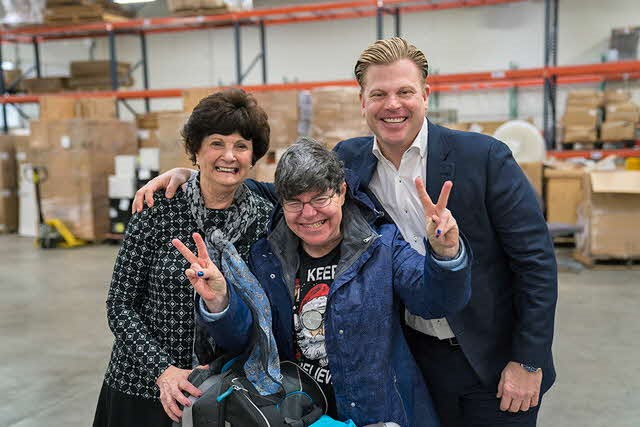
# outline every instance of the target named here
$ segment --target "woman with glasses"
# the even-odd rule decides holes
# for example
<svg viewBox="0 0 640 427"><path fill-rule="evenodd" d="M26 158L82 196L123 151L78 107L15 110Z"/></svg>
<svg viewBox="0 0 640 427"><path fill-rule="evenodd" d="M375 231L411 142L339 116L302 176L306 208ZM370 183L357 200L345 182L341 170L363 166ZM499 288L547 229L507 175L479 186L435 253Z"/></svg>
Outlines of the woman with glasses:
<svg viewBox="0 0 640 427"><path fill-rule="evenodd" d="M438 426L439 422L421 375L410 353L401 328L401 317L405 309L426 318L441 318L464 308L470 296L470 275L471 255L446 204L451 184L446 182L437 205L431 202L421 183L417 183L425 210L429 251L426 258L417 253L402 238L394 224L377 224L381 216L367 196L358 191L357 179L344 170L336 155L313 140L302 139L286 151L276 168L275 189L281 206L272 217L268 236L253 244L248 265L268 297L272 319L272 329L280 360L294 360L320 384L329 400L329 415L344 421L351 419L359 426L386 422L403 426ZM178 240L172 242L192 265L185 273L196 291L198 319L224 350L233 354L245 354L250 341L254 316L239 293L237 280L223 275L208 257L206 246L198 234L194 234L198 255L193 253Z"/></svg>

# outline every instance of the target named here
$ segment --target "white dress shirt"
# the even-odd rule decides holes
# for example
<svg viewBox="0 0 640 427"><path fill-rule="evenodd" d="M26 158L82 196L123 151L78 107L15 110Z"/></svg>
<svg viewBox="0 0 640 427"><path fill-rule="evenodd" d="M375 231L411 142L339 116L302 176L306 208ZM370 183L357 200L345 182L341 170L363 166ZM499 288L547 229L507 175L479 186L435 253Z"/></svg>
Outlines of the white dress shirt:
<svg viewBox="0 0 640 427"><path fill-rule="evenodd" d="M424 216L424 211L414 184L415 177L421 177L426 182L428 123L426 119L421 129L413 143L403 155L399 168L397 170L392 162L384 157L374 135L373 153L379 161L369 184L370 189L396 224L406 241L420 254L425 255L426 251L424 240L426 236L426 222ZM428 320L411 314L407 311L404 315L408 325L414 329L440 339L451 338L455 336L445 318Z"/></svg>

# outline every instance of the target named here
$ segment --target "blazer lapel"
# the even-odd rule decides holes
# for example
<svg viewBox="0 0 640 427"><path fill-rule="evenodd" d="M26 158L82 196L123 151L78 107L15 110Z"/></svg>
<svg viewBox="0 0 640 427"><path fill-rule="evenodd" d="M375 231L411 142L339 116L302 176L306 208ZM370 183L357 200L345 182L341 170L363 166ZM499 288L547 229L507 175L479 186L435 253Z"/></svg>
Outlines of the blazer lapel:
<svg viewBox="0 0 640 427"><path fill-rule="evenodd" d="M439 196L441 188L445 181L449 180L454 181L455 175L455 163L449 159L449 155L452 149L443 132L443 128L428 121L428 142L427 147L428 155L427 159L426 182L426 188L430 197L435 203Z"/></svg>

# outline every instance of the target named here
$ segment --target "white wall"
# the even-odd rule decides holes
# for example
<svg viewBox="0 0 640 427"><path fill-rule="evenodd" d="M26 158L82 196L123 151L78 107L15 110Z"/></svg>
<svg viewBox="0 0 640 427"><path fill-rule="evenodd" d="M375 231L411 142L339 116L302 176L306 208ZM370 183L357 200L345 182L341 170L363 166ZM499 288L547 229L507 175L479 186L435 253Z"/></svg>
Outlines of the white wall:
<svg viewBox="0 0 640 427"><path fill-rule="evenodd" d="M450 73L507 69L512 61L520 68L541 67L543 63L544 0L534 0L503 5L406 14L402 16L402 34L424 51L429 59L432 71L443 74ZM352 78L352 67L360 51L376 38L374 18L358 19L272 26L267 27L268 74L270 83L289 81L315 81ZM232 29L149 35L150 84L152 88L166 88L208 86L234 83L236 74ZM559 12L559 40L558 61L560 65L600 62L601 54L607 49L611 28L640 24L640 7L637 0L561 0ZM493 90L480 92L442 93L438 104L443 108L458 108L460 120L504 119L508 117L508 91ZM41 49L44 76L67 72L69 60L89 58L88 41L45 42ZM542 112L542 92L540 88L519 90L519 108L521 117L533 117L540 125ZM259 50L258 30L254 28L242 28L243 67L247 67ZM118 36L117 49L119 59L135 63L140 57L138 37ZM153 100L153 109L180 109L178 100ZM22 45L18 50L24 70L32 60L31 45ZM97 39L95 54L96 59L108 58L107 39ZM262 83L259 64L245 79L246 84ZM393 25L390 17L385 22L386 36L392 35ZM5 47L5 61L15 57L14 49ZM137 89L142 87L141 73L134 74ZM564 89L559 94L559 110L563 110L564 94ZM130 102L134 107L141 108L141 102ZM634 81L632 88L637 89L638 83Z"/></svg>

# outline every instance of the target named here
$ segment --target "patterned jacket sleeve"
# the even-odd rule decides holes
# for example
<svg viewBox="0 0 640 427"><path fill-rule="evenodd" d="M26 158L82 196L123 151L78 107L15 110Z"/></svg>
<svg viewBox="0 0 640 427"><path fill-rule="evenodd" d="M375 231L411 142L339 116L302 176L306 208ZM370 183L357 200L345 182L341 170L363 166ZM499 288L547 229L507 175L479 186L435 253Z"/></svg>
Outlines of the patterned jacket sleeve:
<svg viewBox="0 0 640 427"><path fill-rule="evenodd" d="M170 355L150 332L142 320L140 314L145 293L147 289L154 249L149 245L156 240L154 235L155 225L154 213L158 209L146 209L141 213L135 214L129 222L123 243L116 260L107 301L107 314L109 326L117 340L121 341L128 352L138 359L140 366L145 366L147 375L155 381L169 366L176 363Z"/></svg>

